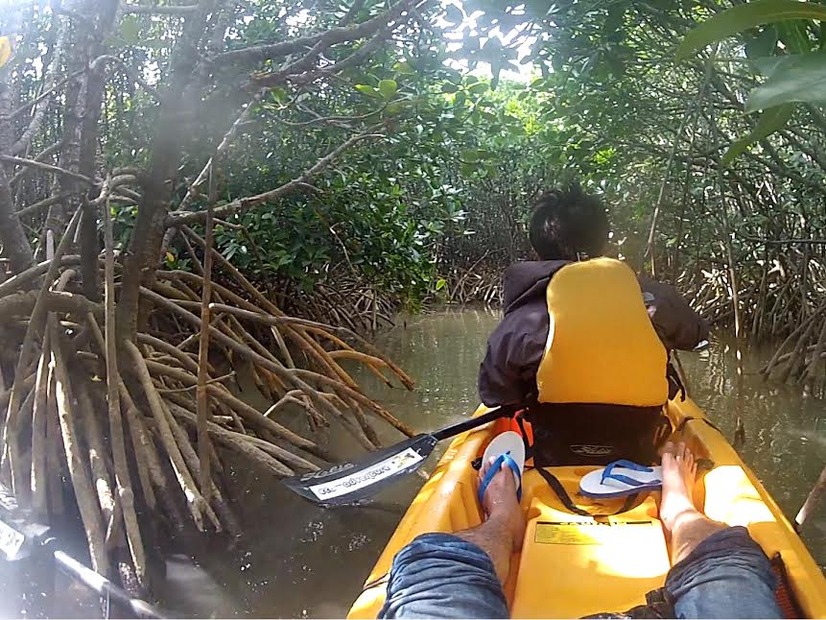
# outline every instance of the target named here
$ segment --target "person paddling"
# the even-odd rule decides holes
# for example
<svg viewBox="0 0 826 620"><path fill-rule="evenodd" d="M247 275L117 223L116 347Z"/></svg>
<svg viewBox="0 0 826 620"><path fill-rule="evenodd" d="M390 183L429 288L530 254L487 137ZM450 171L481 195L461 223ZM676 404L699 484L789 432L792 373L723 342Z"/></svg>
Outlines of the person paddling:
<svg viewBox="0 0 826 620"><path fill-rule="evenodd" d="M651 463L657 457L657 448L671 431L662 415L662 405L677 393L677 380L669 380L668 350L691 350L708 338L708 325L671 286L644 276L639 277L623 262L603 256L608 241L609 223L600 199L584 193L577 183L566 189L553 190L540 198L530 221L529 237L539 260L516 262L504 274L504 317L490 336L478 377L479 396L486 406L528 405L527 420L532 423L536 442L534 454L538 465L604 464L622 458Z"/></svg>

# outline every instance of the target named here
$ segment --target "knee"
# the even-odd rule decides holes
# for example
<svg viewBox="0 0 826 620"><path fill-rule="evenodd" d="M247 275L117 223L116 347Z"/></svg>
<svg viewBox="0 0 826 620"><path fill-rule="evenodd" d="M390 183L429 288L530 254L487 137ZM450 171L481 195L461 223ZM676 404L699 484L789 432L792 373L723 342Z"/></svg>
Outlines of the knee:
<svg viewBox="0 0 826 620"><path fill-rule="evenodd" d="M716 533L700 543L690 554L671 569L666 580L666 588L674 598L678 598L690 591L702 587L707 594L719 590L736 590L746 597L751 593L758 596L765 596L773 592L776 586L776 580L769 560L761 548L749 535L746 529L741 527L731 527Z"/></svg>
<svg viewBox="0 0 826 620"><path fill-rule="evenodd" d="M468 578L476 577L486 578L491 575L495 579L495 570L490 557L477 545L450 534L430 533L418 536L401 550L394 558L390 574L390 582L399 581L405 582L410 581L421 582L432 575L436 577L453 574L458 574Z"/></svg>
<svg viewBox="0 0 826 620"><path fill-rule="evenodd" d="M451 535L443 534L426 534L418 537L402 549L394 558L388 581L386 600L380 618L412 617L504 617L507 613L506 602L492 562L485 552L472 543Z"/></svg>

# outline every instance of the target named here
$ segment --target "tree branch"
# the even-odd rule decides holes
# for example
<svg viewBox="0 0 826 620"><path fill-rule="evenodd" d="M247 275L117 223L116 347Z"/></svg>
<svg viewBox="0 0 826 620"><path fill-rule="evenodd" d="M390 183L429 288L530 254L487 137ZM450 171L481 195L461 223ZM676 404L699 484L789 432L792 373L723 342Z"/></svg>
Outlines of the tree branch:
<svg viewBox="0 0 826 620"><path fill-rule="evenodd" d="M233 123L222 139L215 151L188 190L186 194L180 203L179 210L185 210L197 193L197 189L208 177L214 161L222 155L230 145L233 139L237 136L238 130L248 119L255 105L260 101L262 93L257 93L242 112Z"/></svg>
<svg viewBox="0 0 826 620"><path fill-rule="evenodd" d="M51 95L54 91L62 86L67 82L81 74L84 71L75 71L75 72L66 77L54 84L54 86L40 94L35 98L21 105L11 113L10 118L13 119L27 111L30 108Z"/></svg>
<svg viewBox="0 0 826 620"><path fill-rule="evenodd" d="M54 165L48 164L30 159L23 158L7 155L0 155L0 161L4 161L18 165L31 167L41 170L77 180L92 186L98 185L95 181L84 175L79 174Z"/></svg>
<svg viewBox="0 0 826 620"><path fill-rule="evenodd" d="M826 239L807 239L801 238L779 239L767 239L741 235L737 235L742 239L759 244L774 245L800 244L805 245L826 245Z"/></svg>
<svg viewBox="0 0 826 620"><path fill-rule="evenodd" d="M44 93L35 99L35 109L30 121L21 135L11 147L7 153L18 155L25 153L29 146L34 136L38 131L42 124L46 111L49 106L48 96L55 90L55 82L63 57L65 36L67 28L65 24L60 24L56 42L53 49L51 61L46 69L43 85ZM55 17L54 22L59 22L59 18Z"/></svg>
<svg viewBox="0 0 826 620"><path fill-rule="evenodd" d="M308 71L314 60L324 51L329 48L329 44L324 45L320 42L305 56L276 72L254 75L252 79L259 86L272 87L280 84L290 78L297 83L309 83L321 77L335 74L365 58L379 47L384 42L392 28L391 23L382 28L366 43L347 57L339 61L315 71Z"/></svg>
<svg viewBox="0 0 826 620"><path fill-rule="evenodd" d="M112 55L102 55L95 59L90 65L90 69L94 71L100 63L109 61L119 65L126 75L133 81L138 84L159 101L161 100L161 96L159 92L145 81L140 76L133 68L129 66L121 59Z"/></svg>
<svg viewBox="0 0 826 620"><path fill-rule="evenodd" d="M22 208L17 211L16 214L18 218L31 214L57 203L72 196L73 194L69 192L57 194L45 199Z"/></svg>
<svg viewBox="0 0 826 620"><path fill-rule="evenodd" d="M358 142L369 139L384 138L384 134L376 133L368 133L354 136L320 159L300 176L272 190L254 196L237 199L214 209L214 216L223 217L236 211L244 211L266 202L274 200L306 186L307 182L334 162L345 151ZM186 224L205 221L206 217L206 211L190 212L177 211L169 214L166 221L167 227L176 227Z"/></svg>
<svg viewBox="0 0 826 620"><path fill-rule="evenodd" d="M44 160L60 150L64 144L63 140L58 141L42 150L42 151L29 160L39 162ZM32 169L28 167L25 167L14 175L9 183L14 187L24 175Z"/></svg>
<svg viewBox="0 0 826 620"><path fill-rule="evenodd" d="M403 13L408 8L414 5L417 0L400 0L390 9L375 17L355 26L337 27L322 33L298 38L288 41L271 44L255 46L223 53L213 57L213 64L222 65L241 63L258 63L272 58L281 57L314 47L320 43L326 47L340 43L367 37L383 27Z"/></svg>
<svg viewBox="0 0 826 620"><path fill-rule="evenodd" d="M151 14L174 15L184 15L192 13L197 9L197 4L193 5L175 6L144 6L140 5L124 4L121 8L122 14Z"/></svg>

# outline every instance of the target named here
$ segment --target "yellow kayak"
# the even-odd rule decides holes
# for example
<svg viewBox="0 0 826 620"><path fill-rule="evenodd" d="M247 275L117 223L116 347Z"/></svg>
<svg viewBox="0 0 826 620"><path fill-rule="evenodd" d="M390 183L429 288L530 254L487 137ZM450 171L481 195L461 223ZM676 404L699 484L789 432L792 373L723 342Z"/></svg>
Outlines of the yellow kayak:
<svg viewBox="0 0 826 620"><path fill-rule="evenodd" d="M659 493L650 493L629 510L615 516L593 519L569 512L537 471L526 468L521 505L528 522L523 548L513 559L505 589L512 618L574 618L596 613L622 611L644 603L646 593L662 586L670 566L668 544L658 514ZM703 421L705 415L690 398L683 402L670 401L665 408L675 428L682 427L681 438L698 457L710 460L714 466L698 480L694 490L696 503L713 520L746 527L784 576L785 590L804 618L826 618L826 578L774 500L728 442L715 428ZM410 506L367 579L365 588L349 611L349 618L376 618L385 598L385 579L395 554L420 534L430 532L455 532L481 524L482 514L476 498L477 474L471 464L494 435L494 423L465 433L454 440ZM580 507L593 512L611 513L622 505L622 500L590 500L577 494L580 478L595 467L549 467Z"/></svg>

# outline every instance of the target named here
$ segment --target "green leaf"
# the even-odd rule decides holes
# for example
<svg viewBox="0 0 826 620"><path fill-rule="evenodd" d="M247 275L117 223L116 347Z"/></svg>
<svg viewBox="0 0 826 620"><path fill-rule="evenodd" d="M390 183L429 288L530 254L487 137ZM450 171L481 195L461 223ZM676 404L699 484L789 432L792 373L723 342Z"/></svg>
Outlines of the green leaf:
<svg viewBox="0 0 826 620"><path fill-rule="evenodd" d="M772 55L777 45L778 37L777 28L771 25L758 35L746 43L745 49L747 58L758 58Z"/></svg>
<svg viewBox="0 0 826 620"><path fill-rule="evenodd" d="M779 39L784 45L787 52L792 54L807 53L813 48L808 36L808 27L811 22L802 20L794 20L781 23L777 25Z"/></svg>
<svg viewBox="0 0 826 620"><path fill-rule="evenodd" d="M747 149L752 144L762 139L783 128L794 112L794 104L787 104L768 109L762 113L755 127L749 134L733 143L727 150L721 161L722 166L728 166L733 160Z"/></svg>
<svg viewBox="0 0 826 620"><path fill-rule="evenodd" d="M772 108L776 106L792 102L799 102L817 104L826 104L826 50L805 54L798 54L775 58L764 59L754 63L767 78L762 85L752 90L745 108L747 113Z"/></svg>
<svg viewBox="0 0 826 620"><path fill-rule="evenodd" d="M447 283L445 279L443 278L439 278L436 283L435 289L436 291L440 291L446 287Z"/></svg>
<svg viewBox="0 0 826 620"><path fill-rule="evenodd" d="M134 15L127 15L121 20L120 29L120 33L123 40L127 45L137 45L140 41L140 29L137 17Z"/></svg>
<svg viewBox="0 0 826 620"><path fill-rule="evenodd" d="M749 61L752 67L765 78L769 79L773 76L781 62L790 56L784 55L782 56L766 56L758 58L754 58Z"/></svg>
<svg viewBox="0 0 826 620"><path fill-rule="evenodd" d="M393 98L397 92L398 86L396 81L391 79L384 79L379 82L378 88L381 94L384 99L389 100Z"/></svg>
<svg viewBox="0 0 826 620"><path fill-rule="evenodd" d="M270 90L270 93L274 100L279 103L286 103L289 99L289 91L282 87L275 87Z"/></svg>
<svg viewBox="0 0 826 620"><path fill-rule="evenodd" d="M402 75L414 75L418 72L411 66L409 62L405 61L400 61L393 66L393 70L398 73Z"/></svg>
<svg viewBox="0 0 826 620"><path fill-rule="evenodd" d="M479 151L475 149L469 149L462 152L461 160L466 163L474 163L479 161L480 157Z"/></svg>
<svg viewBox="0 0 826 620"><path fill-rule="evenodd" d="M364 94L371 97L376 98L382 98L381 92L372 86L363 84L355 85L355 89Z"/></svg>
<svg viewBox="0 0 826 620"><path fill-rule="evenodd" d="M692 30L685 36L676 53L677 60L683 60L709 45L760 25L794 19L805 19L826 20L826 6L818 5L811 2L800 2L796 0L755 0L755 1L733 7L716 15Z"/></svg>

